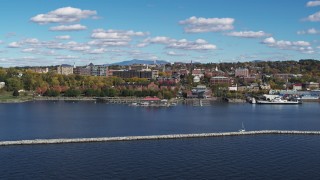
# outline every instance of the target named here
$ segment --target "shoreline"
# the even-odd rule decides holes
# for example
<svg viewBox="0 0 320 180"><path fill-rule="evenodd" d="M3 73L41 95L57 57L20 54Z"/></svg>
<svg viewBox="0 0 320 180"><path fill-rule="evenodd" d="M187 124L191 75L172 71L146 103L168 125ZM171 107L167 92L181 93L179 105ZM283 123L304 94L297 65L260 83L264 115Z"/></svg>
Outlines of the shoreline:
<svg viewBox="0 0 320 180"><path fill-rule="evenodd" d="M105 142L109 142L130 141L153 140L160 140L177 139L200 138L226 137L233 136L242 136L265 135L320 135L320 131L306 131L284 130L260 130L256 131L232 132L211 133L189 134L178 134L160 135L138 136L134 136L112 137L108 137L86 138L72 138L50 139L41 139L27 140L5 141L0 141L0 146L26 145L34 145L55 144L78 143L82 143Z"/></svg>

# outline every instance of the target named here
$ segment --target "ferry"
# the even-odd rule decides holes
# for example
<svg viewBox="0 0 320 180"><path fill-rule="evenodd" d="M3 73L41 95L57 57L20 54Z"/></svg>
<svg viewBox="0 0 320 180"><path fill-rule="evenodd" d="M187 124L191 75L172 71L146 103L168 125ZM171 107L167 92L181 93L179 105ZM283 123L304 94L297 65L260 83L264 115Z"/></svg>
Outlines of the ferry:
<svg viewBox="0 0 320 180"><path fill-rule="evenodd" d="M286 104L291 105L292 103L292 105L296 104L300 104L303 103L299 100L301 99L292 100L288 100L282 99L279 97L277 97L271 100L256 100L256 104Z"/></svg>

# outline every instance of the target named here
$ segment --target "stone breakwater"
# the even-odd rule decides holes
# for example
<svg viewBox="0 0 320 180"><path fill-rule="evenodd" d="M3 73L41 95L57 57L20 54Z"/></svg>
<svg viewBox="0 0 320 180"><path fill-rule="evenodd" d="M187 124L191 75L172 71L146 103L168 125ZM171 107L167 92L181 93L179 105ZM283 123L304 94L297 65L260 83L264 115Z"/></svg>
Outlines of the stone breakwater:
<svg viewBox="0 0 320 180"><path fill-rule="evenodd" d="M87 138L83 138L61 139L41 139L27 140L5 141L0 141L0 146L21 145L27 145L48 144L52 144L75 143L79 143L102 142L106 142L125 141L148 140L182 139L185 138L196 138L217 137L234 136L257 135L269 135L267 134L274 135L320 135L320 131L296 131L276 130L262 130L258 131L233 132L210 133L190 134L181 134L161 135L139 136L112 137L107 137Z"/></svg>

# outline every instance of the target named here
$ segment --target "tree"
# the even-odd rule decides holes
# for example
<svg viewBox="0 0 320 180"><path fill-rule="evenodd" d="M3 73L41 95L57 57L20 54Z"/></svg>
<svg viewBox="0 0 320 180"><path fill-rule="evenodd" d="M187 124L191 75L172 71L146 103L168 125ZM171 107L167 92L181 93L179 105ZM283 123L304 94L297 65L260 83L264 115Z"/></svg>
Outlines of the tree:
<svg viewBox="0 0 320 180"><path fill-rule="evenodd" d="M17 91L19 90L14 90L13 92L13 96L17 97L18 96L21 94Z"/></svg>
<svg viewBox="0 0 320 180"><path fill-rule="evenodd" d="M10 91L16 90L20 89L19 90L23 88L23 86L21 80L17 77L14 77L7 79L6 85L7 83L7 89Z"/></svg>
<svg viewBox="0 0 320 180"><path fill-rule="evenodd" d="M65 93L64 95L67 97L77 97L81 95L81 91L76 89L68 89Z"/></svg>

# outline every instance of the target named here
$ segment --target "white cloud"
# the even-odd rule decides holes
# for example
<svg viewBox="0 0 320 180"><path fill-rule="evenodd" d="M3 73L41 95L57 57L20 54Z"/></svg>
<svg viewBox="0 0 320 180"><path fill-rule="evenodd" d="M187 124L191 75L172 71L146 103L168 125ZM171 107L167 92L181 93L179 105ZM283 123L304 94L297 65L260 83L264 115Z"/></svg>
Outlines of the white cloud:
<svg viewBox="0 0 320 180"><path fill-rule="evenodd" d="M63 25L51 27L50 28L49 30L52 31L77 31L86 30L87 28L87 27L80 24L75 24L73 25Z"/></svg>
<svg viewBox="0 0 320 180"><path fill-rule="evenodd" d="M77 56L67 55L65 56L59 56L54 59L77 59L78 57Z"/></svg>
<svg viewBox="0 0 320 180"><path fill-rule="evenodd" d="M69 35L63 35L59 36L56 36L55 39L66 40L72 39L71 38L71 36Z"/></svg>
<svg viewBox="0 0 320 180"><path fill-rule="evenodd" d="M79 43L74 41L70 41L66 43L59 42L55 41L50 41L48 42L42 42L42 46L47 48L50 49L57 49L75 51L86 51L91 49L90 45L86 43Z"/></svg>
<svg viewBox="0 0 320 180"><path fill-rule="evenodd" d="M65 44L65 49L67 49L73 51L86 51L91 49L91 47L85 43L79 43L72 41L69 42Z"/></svg>
<svg viewBox="0 0 320 180"><path fill-rule="evenodd" d="M46 14L39 14L35 16L30 19L32 22L40 24L57 23L66 23L77 22L81 20L81 19L85 19L95 15L98 13L96 11L88 10L82 10L77 8L69 7L62 7L64 8L60 8L53 11L51 11Z"/></svg>
<svg viewBox="0 0 320 180"><path fill-rule="evenodd" d="M98 48L100 49L94 49L90 51L89 51L86 53L93 54L103 54L107 51L103 48Z"/></svg>
<svg viewBox="0 0 320 180"><path fill-rule="evenodd" d="M127 31L121 30L115 30L109 29L111 30L98 29L94 29L91 35L92 41L88 42L89 45L93 45L102 47L111 46L128 46L132 40L133 37L140 37L145 36L149 34L148 32L136 32L131 30Z"/></svg>
<svg viewBox="0 0 320 180"><path fill-rule="evenodd" d="M273 44L277 41L272 37L270 37L263 40L264 45L265 44Z"/></svg>
<svg viewBox="0 0 320 180"><path fill-rule="evenodd" d="M312 48L310 43L306 41L290 41L280 40L278 41L273 38L274 37L270 37L263 40L262 43L267 45L267 46L284 50L293 50L301 52L301 53L310 54L314 53L314 52L313 48Z"/></svg>
<svg viewBox="0 0 320 180"><path fill-rule="evenodd" d="M170 56L184 56L187 54L179 53L178 53L174 51L169 51L165 53Z"/></svg>
<svg viewBox="0 0 320 180"><path fill-rule="evenodd" d="M202 39L197 39L197 40L193 42L185 39L178 40L167 37L161 36L157 36L159 37L149 38L145 39L141 44L142 44L145 46L147 46L149 44L162 44L166 45L166 48L182 49L187 50L213 50L217 49L216 45L208 43L208 42Z"/></svg>
<svg viewBox="0 0 320 180"><path fill-rule="evenodd" d="M303 20L314 22L320 21L320 11L315 13L311 15L310 15L306 18Z"/></svg>
<svg viewBox="0 0 320 180"><path fill-rule="evenodd" d="M308 7L320 6L320 1L318 0L314 1L310 1L305 5Z"/></svg>
<svg viewBox="0 0 320 180"><path fill-rule="evenodd" d="M263 31L256 31L258 32L252 31L241 31L237 32L234 32L226 33L227 36L241 37L244 38L258 38L271 36L271 34L266 33Z"/></svg>
<svg viewBox="0 0 320 180"><path fill-rule="evenodd" d="M111 41L95 40L91 40L93 41L89 41L88 44L89 45L104 47L113 46L128 46L129 44L129 42L125 41Z"/></svg>
<svg viewBox="0 0 320 180"><path fill-rule="evenodd" d="M18 42L13 42L9 43L8 47L11 48L20 48L21 46L22 45Z"/></svg>
<svg viewBox="0 0 320 180"><path fill-rule="evenodd" d="M27 38L29 39L25 39L23 42L23 43L30 44L38 44L39 42L39 40L35 38Z"/></svg>
<svg viewBox="0 0 320 180"><path fill-rule="evenodd" d="M127 31L118 30L114 30L110 29L110 30L99 29L95 29L91 35L91 38L96 39L103 39L112 41L115 40L120 40L127 41L131 40L131 37L136 36L145 36L149 34L150 33L142 32L135 32L131 30Z"/></svg>
<svg viewBox="0 0 320 180"><path fill-rule="evenodd" d="M193 33L212 32L216 32L230 30L234 29L233 24L235 20L236 19L230 18L206 18L200 17L198 18L194 16L191 17L185 20L180 21L179 24L184 25L186 25L184 29L185 32L189 33Z"/></svg>
<svg viewBox="0 0 320 180"><path fill-rule="evenodd" d="M22 49L21 52L26 53L36 54L39 55L53 56L57 55L55 53L55 51L51 50L48 51L34 48L24 48L26 49Z"/></svg>
<svg viewBox="0 0 320 180"><path fill-rule="evenodd" d="M37 52L36 49L32 48L28 48L21 50L21 52L28 53L32 53Z"/></svg>
<svg viewBox="0 0 320 180"><path fill-rule="evenodd" d="M195 42L189 41L186 40L186 39L182 39L180 40L176 40L178 41L168 44L168 46L166 47L171 48L179 49L190 50L213 50L217 49L216 45L210 44L204 40L200 39L196 40Z"/></svg>
<svg viewBox="0 0 320 180"><path fill-rule="evenodd" d="M307 34L320 34L320 30L314 29L316 28L311 28L311 29L300 31L299 31L296 33L300 35Z"/></svg>
<svg viewBox="0 0 320 180"><path fill-rule="evenodd" d="M148 38L143 41L143 44L150 44L148 43L155 44L166 44L177 41L174 39L169 38L169 37L162 36L158 36L153 38Z"/></svg>
<svg viewBox="0 0 320 180"><path fill-rule="evenodd" d="M4 43L1 39L0 42L0 44L3 44Z"/></svg>

